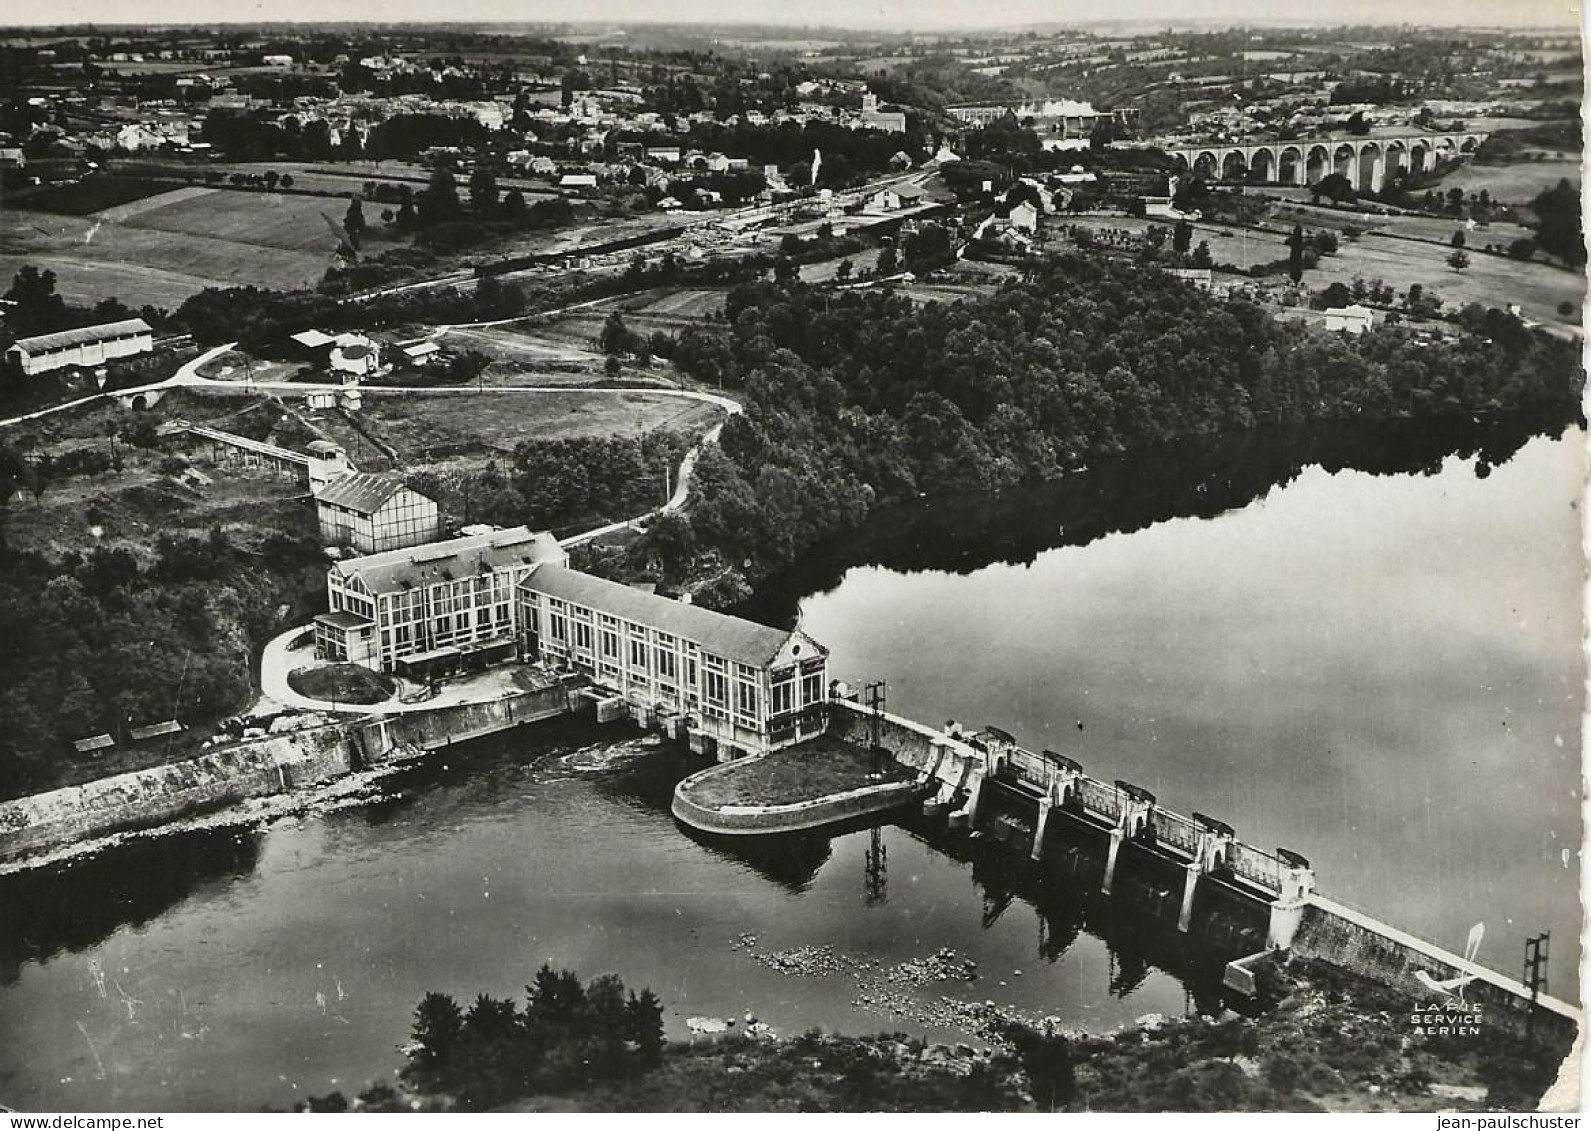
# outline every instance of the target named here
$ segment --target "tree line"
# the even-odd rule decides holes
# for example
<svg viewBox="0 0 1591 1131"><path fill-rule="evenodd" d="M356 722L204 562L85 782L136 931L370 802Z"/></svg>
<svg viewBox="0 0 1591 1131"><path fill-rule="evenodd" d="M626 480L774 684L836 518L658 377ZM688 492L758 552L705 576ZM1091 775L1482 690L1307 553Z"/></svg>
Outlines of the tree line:
<svg viewBox="0 0 1591 1131"><path fill-rule="evenodd" d="M807 545L855 525L883 502L990 489L1055 477L1105 456L1177 439L1306 422L1474 417L1528 411L1576 420L1583 377L1575 349L1498 312L1475 323L1492 337L1431 343L1400 327L1384 327L1354 339L1275 320L1254 303L1216 298L1138 265L1066 254L981 301L918 305L887 290L834 294L796 283L746 283L729 292L719 352L695 349L676 358L684 366L706 357L742 387L746 411L725 424L719 447L703 453L688 514L639 540L625 563L632 571L680 561L685 571L738 569L755 578L786 568Z"/></svg>

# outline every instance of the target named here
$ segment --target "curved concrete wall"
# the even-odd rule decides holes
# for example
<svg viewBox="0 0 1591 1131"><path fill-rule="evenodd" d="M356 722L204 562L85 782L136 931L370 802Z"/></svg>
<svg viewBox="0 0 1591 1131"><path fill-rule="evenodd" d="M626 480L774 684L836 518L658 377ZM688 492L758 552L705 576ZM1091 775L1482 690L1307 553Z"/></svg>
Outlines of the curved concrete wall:
<svg viewBox="0 0 1591 1131"><path fill-rule="evenodd" d="M695 775L676 786L671 811L676 818L699 831L723 835L764 835L808 831L858 817L892 810L919 800L924 788L913 782L884 783L795 804L774 806L729 806L714 808L698 804L689 798L685 786L705 775ZM703 772L709 774L733 768L734 762Z"/></svg>

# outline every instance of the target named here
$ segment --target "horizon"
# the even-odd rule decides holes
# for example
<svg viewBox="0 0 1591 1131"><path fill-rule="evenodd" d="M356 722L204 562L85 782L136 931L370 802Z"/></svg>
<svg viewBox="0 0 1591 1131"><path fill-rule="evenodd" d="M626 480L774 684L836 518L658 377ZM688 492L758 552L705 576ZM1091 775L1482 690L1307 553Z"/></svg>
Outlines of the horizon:
<svg viewBox="0 0 1591 1131"><path fill-rule="evenodd" d="M1317 18L1297 15L1268 0L1120 0L1109 18L1087 8L1074 20L1045 0L939 0L915 7L904 0L876 0L861 12L847 0L810 0L795 14L785 6L732 0L587 0L578 18L560 18L551 4L547 13L528 12L517 0L468 0L443 16L426 0L283 0L267 6L260 0L62 0L48 10L49 19L8 21L0 25L10 29L69 31L74 28L197 27L226 25L537 26L612 28L627 26L685 26L902 34L913 32L987 34L1026 32L1037 28L1118 29L1142 24L1144 34L1166 29L1252 26L1322 30L1335 27L1442 28L1507 31L1564 31L1582 29L1582 13L1568 0L1520 0L1503 13L1485 0L1415 0L1391 9L1373 0L1339 0Z"/></svg>

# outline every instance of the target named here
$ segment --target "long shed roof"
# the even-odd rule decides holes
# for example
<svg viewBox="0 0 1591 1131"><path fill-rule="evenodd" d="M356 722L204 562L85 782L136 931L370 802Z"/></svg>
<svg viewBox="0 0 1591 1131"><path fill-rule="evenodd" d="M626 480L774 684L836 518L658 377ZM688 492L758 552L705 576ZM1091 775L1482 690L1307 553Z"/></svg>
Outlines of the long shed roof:
<svg viewBox="0 0 1591 1131"><path fill-rule="evenodd" d="M754 667L766 666L792 636L791 632L653 594L565 567L541 564L521 584L521 588L541 593L679 636L714 654ZM819 654L824 653L820 645L813 643Z"/></svg>
<svg viewBox="0 0 1591 1131"><path fill-rule="evenodd" d="M83 344L139 334L152 333L150 325L140 317L103 324L75 328L16 340L14 347L32 355Z"/></svg>

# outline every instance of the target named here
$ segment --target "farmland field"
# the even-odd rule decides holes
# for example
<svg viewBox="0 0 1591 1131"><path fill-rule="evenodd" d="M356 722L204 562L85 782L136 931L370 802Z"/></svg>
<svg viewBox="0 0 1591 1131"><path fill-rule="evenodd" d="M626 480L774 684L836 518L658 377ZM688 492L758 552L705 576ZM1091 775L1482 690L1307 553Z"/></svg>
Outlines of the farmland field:
<svg viewBox="0 0 1591 1131"><path fill-rule="evenodd" d="M327 209L325 199L253 193L180 189L92 216L79 217L20 210L0 211L0 279L8 280L20 266L31 263L56 273L58 290L71 303L86 304L113 296L135 307L147 304L171 308L206 287L250 285L285 289L314 286L332 260L337 240L317 214Z"/></svg>
<svg viewBox="0 0 1591 1131"><path fill-rule="evenodd" d="M316 250L326 257L335 251L337 241L321 217L327 213L340 220L342 211L322 198L270 193L240 193L219 190L175 200L158 207L142 210L122 222L132 227L293 251Z"/></svg>
<svg viewBox="0 0 1591 1131"><path fill-rule="evenodd" d="M1467 164L1441 180L1441 190L1460 188L1467 194L1486 189L1494 200L1517 204L1527 204L1542 191L1553 187L1564 178L1577 187L1581 184L1581 166L1577 160L1549 160L1499 165Z"/></svg>
<svg viewBox="0 0 1591 1131"><path fill-rule="evenodd" d="M171 186L145 177L109 176L90 176L78 181L48 186L42 190L29 193L24 199L26 207L52 213L82 216L164 194Z"/></svg>
<svg viewBox="0 0 1591 1131"><path fill-rule="evenodd" d="M611 392L557 391L549 392L417 394L368 396L362 416L368 430L392 445L407 462L433 465L444 462L476 464L508 455L523 440L554 440L593 437L636 437L660 427L692 435L705 431L723 415L714 406L641 391Z"/></svg>
<svg viewBox="0 0 1591 1131"><path fill-rule="evenodd" d="M1578 325L1578 309L1586 290L1583 276L1543 263L1527 263L1471 251L1469 269L1459 273L1445 263L1451 249L1445 243L1391 238L1371 232L1355 241L1342 239L1337 254L1321 258L1319 266L1305 274L1304 284L1316 290L1338 281L1350 284L1356 276L1369 281L1379 279L1402 293L1414 282L1441 296L1448 310L1473 302L1495 307L1505 301L1517 302L1525 316L1549 323ZM1281 231L1241 232L1215 225L1195 224L1194 243L1208 242L1214 263L1242 267L1287 259L1288 251ZM1086 218L1073 221L1082 226L1140 232L1149 225L1145 221L1111 216L1092 223ZM1469 233L1471 247L1501 240L1498 227ZM1558 304L1567 301L1574 305L1576 312L1567 319L1557 313ZM1394 224L1385 224L1384 230L1404 230ZM1444 221L1444 231L1455 226Z"/></svg>

